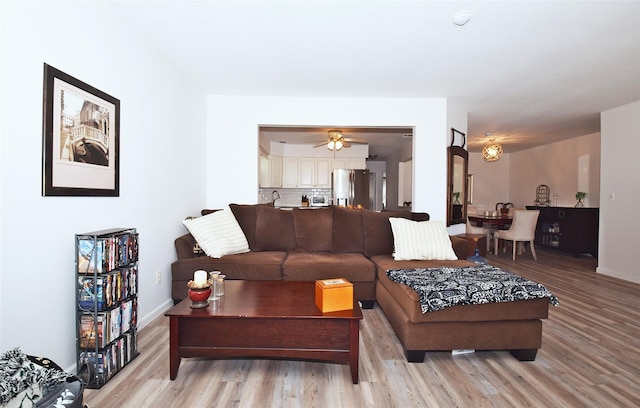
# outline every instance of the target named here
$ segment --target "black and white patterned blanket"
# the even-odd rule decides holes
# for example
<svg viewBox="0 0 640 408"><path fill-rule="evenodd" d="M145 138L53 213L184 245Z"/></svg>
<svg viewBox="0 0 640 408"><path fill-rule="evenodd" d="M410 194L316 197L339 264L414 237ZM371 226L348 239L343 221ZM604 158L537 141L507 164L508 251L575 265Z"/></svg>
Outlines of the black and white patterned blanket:
<svg viewBox="0 0 640 408"><path fill-rule="evenodd" d="M490 265L473 266L456 268L448 267L437 268L391 269L386 272L390 280L409 286L419 294L422 313L439 310L456 305L493 303L542 298L549 298L550 304L557 306L559 302L558 298L540 284Z"/></svg>

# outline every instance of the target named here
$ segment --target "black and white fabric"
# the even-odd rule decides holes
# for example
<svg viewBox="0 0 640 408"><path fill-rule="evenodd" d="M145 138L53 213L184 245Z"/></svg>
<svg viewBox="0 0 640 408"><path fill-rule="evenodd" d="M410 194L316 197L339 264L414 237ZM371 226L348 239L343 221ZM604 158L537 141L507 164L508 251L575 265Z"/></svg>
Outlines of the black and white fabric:
<svg viewBox="0 0 640 408"><path fill-rule="evenodd" d="M558 306L559 302L558 298L542 285L494 266L487 265L454 268L450 267L405 269L392 269L387 271L387 276L394 282L407 285L416 291L420 298L422 313L432 312L457 305L495 303L540 298L549 298L550 305Z"/></svg>
<svg viewBox="0 0 640 408"><path fill-rule="evenodd" d="M84 386L78 378L63 371L59 366L48 359L26 355L17 347L0 355L0 405L4 408L26 408L33 407L62 408L83 407L82 393Z"/></svg>

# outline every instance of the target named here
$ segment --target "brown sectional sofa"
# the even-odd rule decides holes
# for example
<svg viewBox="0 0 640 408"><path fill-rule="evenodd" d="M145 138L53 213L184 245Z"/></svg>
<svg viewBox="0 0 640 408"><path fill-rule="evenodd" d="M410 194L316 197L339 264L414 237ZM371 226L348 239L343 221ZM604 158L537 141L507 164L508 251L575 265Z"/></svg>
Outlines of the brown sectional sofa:
<svg viewBox="0 0 640 408"><path fill-rule="evenodd" d="M395 261L392 256L394 238L388 217L399 217L420 221L429 220L429 214L405 211L379 212L332 207L316 209L281 210L269 205L245 205L231 204L230 207L247 239L250 252L213 258L194 252L195 239L188 233L174 240L178 258L172 265L172 297L175 303L187 297L187 282L193 278L194 271L201 269L208 271L219 270L229 279L260 280L301 280L306 281L338 277L346 278L354 284L354 294L364 308L372 308L376 300L390 322L402 344L409 361L423 361L425 351L436 350L469 349L483 350L498 349L510 350L520 360L533 360L541 343L541 319L547 318L548 299L521 301L499 304L455 306L441 311L422 314L417 293L408 287L393 282L385 275L388 269L471 265L466 259L468 241L457 237L451 237L453 248L460 261ZM202 210L203 215L214 210Z"/></svg>
<svg viewBox="0 0 640 408"><path fill-rule="evenodd" d="M418 220L428 220L428 214L403 211L381 213L363 210L352 210L340 207L282 210L269 205L245 205L231 204L230 207L247 239L251 252L214 258L194 253L194 239L189 233L177 238L175 242L178 258L172 265L172 299L177 302L187 297L187 282L192 279L194 271L200 269L208 271L219 270L229 279L264 280L300 280L305 281L338 277L345 278L354 284L354 294L366 309L372 307L375 300L376 280L376 268L368 256L373 254L392 253L393 237L388 218L392 216ZM455 239L463 254L466 249L466 241ZM203 215L215 210L202 210Z"/></svg>

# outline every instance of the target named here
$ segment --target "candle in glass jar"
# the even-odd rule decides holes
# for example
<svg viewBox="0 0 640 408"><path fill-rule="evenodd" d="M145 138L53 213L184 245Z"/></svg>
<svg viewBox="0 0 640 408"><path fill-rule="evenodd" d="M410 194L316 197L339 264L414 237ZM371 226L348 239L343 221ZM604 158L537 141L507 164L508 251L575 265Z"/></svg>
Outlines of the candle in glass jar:
<svg viewBox="0 0 640 408"><path fill-rule="evenodd" d="M203 286L206 284L207 278L207 272L203 270L199 270L194 273L194 284L198 286Z"/></svg>

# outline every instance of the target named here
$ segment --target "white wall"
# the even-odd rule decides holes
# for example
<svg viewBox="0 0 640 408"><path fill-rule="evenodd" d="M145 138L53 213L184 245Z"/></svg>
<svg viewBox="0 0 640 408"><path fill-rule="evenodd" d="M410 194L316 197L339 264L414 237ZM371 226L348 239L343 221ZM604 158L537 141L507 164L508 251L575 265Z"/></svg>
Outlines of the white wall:
<svg viewBox="0 0 640 408"><path fill-rule="evenodd" d="M0 351L19 346L27 353L51 358L64 368L75 367L74 234L112 227L137 227L140 234L140 260L139 321L143 326L170 305L170 264L175 258L174 239L186 231L179 220L201 209L205 201L204 173L206 121L205 112L206 98L162 57L141 41L137 33L126 32L108 3L86 2L23 2L3 1L2 20L2 91L1 158L0 341ZM120 197L41 197L43 62L49 64L121 100ZM155 274L161 270L163 283L156 285Z"/></svg>
<svg viewBox="0 0 640 408"><path fill-rule="evenodd" d="M474 181L473 198L472 206L484 206L484 210L494 211L497 202L510 202L509 188L511 176L510 175L510 154L504 154L498 161L492 162L486 162L482 157L482 153L470 153L469 158L469 174L473 174Z"/></svg>
<svg viewBox="0 0 640 408"><path fill-rule="evenodd" d="M630 104L601 113L601 133L602 137L601 152L602 157L601 178L599 250L599 263L597 272L640 283L640 268L637 261L638 235L640 228L640 218L636 215L640 196L640 162L637 155L640 150L640 100ZM610 194L614 194L614 200L610 199Z"/></svg>
<svg viewBox="0 0 640 408"><path fill-rule="evenodd" d="M310 125L344 127L351 126L391 126L414 127L413 147L414 167L414 189L413 210L429 212L434 220L444 220L446 215L446 194L437 194L446 190L446 144L449 131L447 127L447 107L445 99L343 98L315 98L247 96L222 96L210 95L208 99L208 122L207 175L226 175L226 177L208 177L207 182L207 206L220 207L232 202L243 203L257 203L258 125Z"/></svg>
<svg viewBox="0 0 640 408"><path fill-rule="evenodd" d="M552 203L554 194L558 195L558 206L574 206L576 202L575 195L578 190L589 193L584 205L598 208L600 199L600 133L595 133L505 155L499 160L491 163L483 161L481 153L471 153L469 173L474 175L474 205L484 205L485 209L493 210L497 202L512 202L518 208L523 208L528 205L534 205L537 185L544 184L550 186Z"/></svg>
<svg viewBox="0 0 640 408"><path fill-rule="evenodd" d="M585 206L598 208L600 199L600 133L594 133L510 154L510 166L509 199L518 206L533 205L536 197L536 187L541 184L547 184L550 188L552 204L554 194L557 194L558 206L574 206L577 201L575 197L577 191L587 192Z"/></svg>

